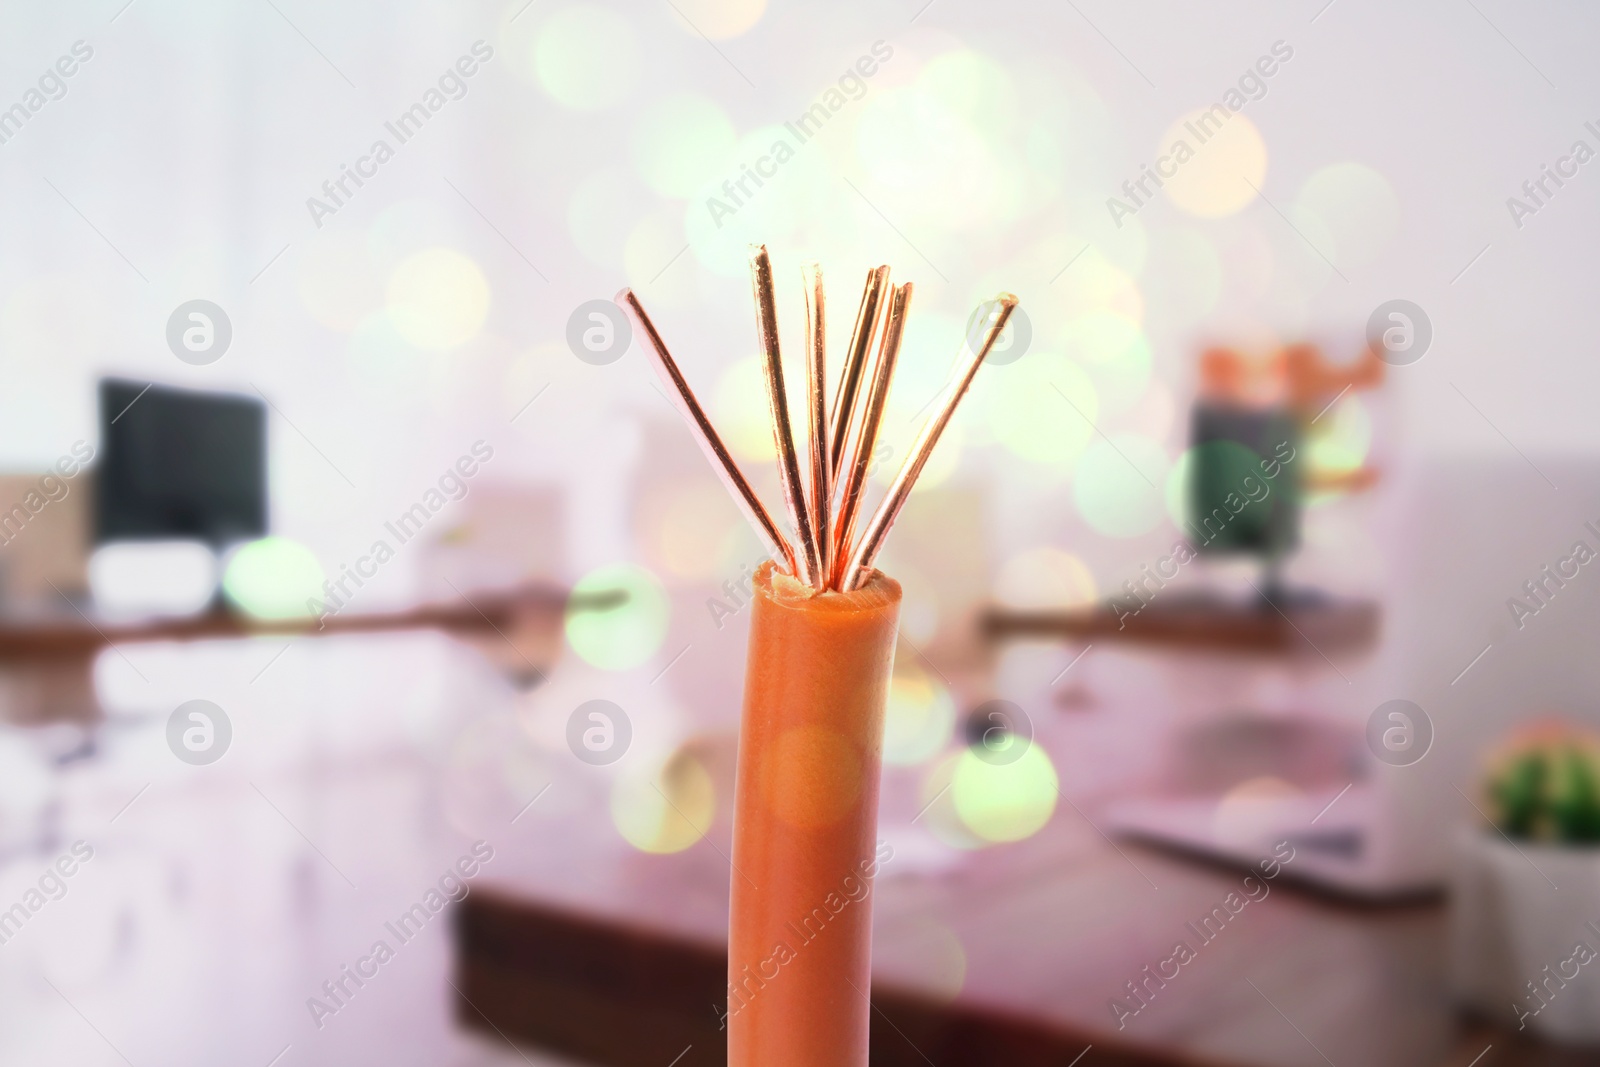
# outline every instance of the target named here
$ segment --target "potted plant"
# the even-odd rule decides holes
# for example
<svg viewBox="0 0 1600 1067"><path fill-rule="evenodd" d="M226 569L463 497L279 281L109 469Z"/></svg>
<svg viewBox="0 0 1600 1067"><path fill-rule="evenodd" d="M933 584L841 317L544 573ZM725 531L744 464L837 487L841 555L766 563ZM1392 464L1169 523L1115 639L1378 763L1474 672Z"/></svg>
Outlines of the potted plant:
<svg viewBox="0 0 1600 1067"><path fill-rule="evenodd" d="M1451 976L1461 1000L1497 1019L1555 1040L1576 1043L1600 1043L1600 737L1563 725L1546 723L1514 737L1492 757L1484 783L1484 811L1494 825L1473 828L1459 838L1452 921L1454 964Z"/></svg>

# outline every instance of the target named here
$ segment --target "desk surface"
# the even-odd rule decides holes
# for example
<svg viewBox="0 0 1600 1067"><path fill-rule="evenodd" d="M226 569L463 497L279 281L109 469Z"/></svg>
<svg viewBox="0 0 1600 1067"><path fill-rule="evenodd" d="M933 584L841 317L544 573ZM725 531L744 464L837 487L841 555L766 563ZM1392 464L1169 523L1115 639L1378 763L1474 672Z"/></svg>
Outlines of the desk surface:
<svg viewBox="0 0 1600 1067"><path fill-rule="evenodd" d="M1201 865L1123 842L1112 846L1067 805L1029 841L984 850L939 874L919 874L911 860L887 864L875 890L874 1065L998 1063L1063 1066L1092 1044L1081 1065L1231 1064L1267 1067L1464 1067L1493 1043L1476 1067L1577 1063L1551 1050L1516 1043L1460 1019L1445 995L1445 914L1439 903L1376 910L1327 901L1275 881L1265 899L1247 905L1215 940L1201 945L1188 927L1240 888L1242 872ZM678 1067L724 1062L713 1005L721 1002L728 882L726 826L680 855L650 856L629 849L609 826L603 794L595 795L586 824L581 803L547 821L532 820L480 888L463 903L456 934L462 1022L482 1026L484 1019L532 1043L603 1065L664 1064L694 1043ZM1119 1029L1109 1004L1183 940L1196 947L1196 958Z"/></svg>

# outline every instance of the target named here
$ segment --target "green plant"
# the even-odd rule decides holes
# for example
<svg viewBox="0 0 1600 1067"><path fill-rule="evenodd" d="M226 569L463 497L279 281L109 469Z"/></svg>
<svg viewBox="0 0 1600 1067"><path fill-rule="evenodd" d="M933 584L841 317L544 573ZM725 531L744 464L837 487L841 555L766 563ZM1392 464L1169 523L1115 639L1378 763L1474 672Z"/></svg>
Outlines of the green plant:
<svg viewBox="0 0 1600 1067"><path fill-rule="evenodd" d="M1514 740L1493 762L1485 784L1493 822L1507 837L1572 844L1600 844L1600 739L1565 727L1544 727Z"/></svg>

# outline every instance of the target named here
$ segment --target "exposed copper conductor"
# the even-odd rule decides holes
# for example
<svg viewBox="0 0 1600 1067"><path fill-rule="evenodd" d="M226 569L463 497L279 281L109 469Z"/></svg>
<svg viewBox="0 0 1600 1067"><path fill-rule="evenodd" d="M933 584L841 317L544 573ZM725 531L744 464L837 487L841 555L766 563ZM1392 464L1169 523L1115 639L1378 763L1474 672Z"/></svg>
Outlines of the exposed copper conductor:
<svg viewBox="0 0 1600 1067"><path fill-rule="evenodd" d="M866 575L920 473L976 374L1003 331L1018 301L1014 294L1002 293L995 300L1001 305L998 314L991 315L978 350L970 353L969 363L951 384L943 401L924 425L888 493L864 531L846 566L840 588L845 591L853 590Z"/></svg>
<svg viewBox="0 0 1600 1067"><path fill-rule="evenodd" d="M868 577L888 533L975 376L1003 332L1018 301L1011 293L1000 293L975 351L968 340L958 358L958 369L935 410L921 430L883 500L856 537L867 480L898 361L913 285L890 286L887 265L869 272L849 348L844 357L830 415L827 396L826 305L821 268L812 262L802 267L806 302L806 353L805 464L797 447L785 386L770 260L765 246L751 246L750 260L763 367L781 484L799 546L791 545L738 469L634 294L625 288L615 299L637 325L660 377L671 387L673 402L690 422L702 447L772 556L796 580L815 592L856 590Z"/></svg>
<svg viewBox="0 0 1600 1067"><path fill-rule="evenodd" d="M795 555L793 549L743 475L702 409L692 389L687 383L646 312L630 289L623 289L614 300L630 317L647 342L647 350L660 377L669 388L669 398L691 424L697 441L772 557L791 573L795 571Z"/></svg>
<svg viewBox="0 0 1600 1067"><path fill-rule="evenodd" d="M843 589L842 583L847 576L845 566L850 557L849 546L859 514L868 472L881 428L883 416L897 363L913 286L908 283L893 289L870 388L863 411L860 430L854 441L845 478L834 532L835 564L827 582L828 588Z"/></svg>
<svg viewBox="0 0 1600 1067"><path fill-rule="evenodd" d="M826 308L823 278L820 265L811 262L803 265L802 273L805 283L807 322L806 346L807 362L807 408L809 416L807 447L809 462L811 525L817 539L819 584L826 586L833 567L830 513L833 488L832 465L829 454L829 429L827 407L826 338Z"/></svg>
<svg viewBox="0 0 1600 1067"><path fill-rule="evenodd" d="M756 246L751 249L750 263L757 313L757 326L762 349L764 374L771 413L781 481L791 521L797 533L799 542L797 578L814 587L821 587L818 543L804 489L785 388L770 260L765 246Z"/></svg>
<svg viewBox="0 0 1600 1067"><path fill-rule="evenodd" d="M857 395L861 384L877 326L882 316L884 292L889 283L890 268L886 264L869 272L848 351L841 370L839 387L835 395L831 419L833 435L830 450L832 477L836 483L841 476Z"/></svg>

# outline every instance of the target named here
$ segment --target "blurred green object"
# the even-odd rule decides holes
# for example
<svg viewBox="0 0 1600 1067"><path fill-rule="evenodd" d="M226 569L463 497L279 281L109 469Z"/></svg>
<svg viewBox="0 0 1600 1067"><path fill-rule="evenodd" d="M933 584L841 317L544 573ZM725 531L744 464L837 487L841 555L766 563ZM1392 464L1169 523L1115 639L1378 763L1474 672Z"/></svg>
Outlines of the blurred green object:
<svg viewBox="0 0 1600 1067"><path fill-rule="evenodd" d="M1600 844L1600 739L1566 727L1545 727L1513 741L1493 762L1486 784L1494 823L1507 837L1566 844Z"/></svg>

